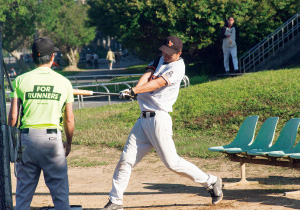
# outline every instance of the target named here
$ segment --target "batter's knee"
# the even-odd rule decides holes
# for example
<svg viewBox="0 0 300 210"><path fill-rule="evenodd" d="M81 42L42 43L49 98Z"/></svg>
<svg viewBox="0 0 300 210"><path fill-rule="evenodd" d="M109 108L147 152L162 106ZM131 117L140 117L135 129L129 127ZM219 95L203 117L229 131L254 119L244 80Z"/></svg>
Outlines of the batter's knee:
<svg viewBox="0 0 300 210"><path fill-rule="evenodd" d="M121 156L121 157L118 164L119 167L131 167L133 168L135 166L136 158L132 157L125 153L124 152Z"/></svg>
<svg viewBox="0 0 300 210"><path fill-rule="evenodd" d="M165 162L165 166L170 170L172 171L176 171L175 172L179 170L180 166L180 159L176 160L170 160Z"/></svg>

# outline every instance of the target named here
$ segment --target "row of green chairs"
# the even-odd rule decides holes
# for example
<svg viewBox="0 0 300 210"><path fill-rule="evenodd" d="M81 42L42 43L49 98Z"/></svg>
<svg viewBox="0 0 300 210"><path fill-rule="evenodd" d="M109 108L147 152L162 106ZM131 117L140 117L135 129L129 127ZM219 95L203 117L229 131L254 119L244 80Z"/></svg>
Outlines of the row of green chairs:
<svg viewBox="0 0 300 210"><path fill-rule="evenodd" d="M279 117L271 117L266 120L261 127L255 139L254 138L255 130L258 120L258 116L250 116L245 119L240 128L235 138L230 144L222 146L210 147L208 151L220 152L224 152L230 154L246 154L252 156L257 156L266 155L272 157L288 157L294 159L300 159L300 142L295 145L296 138L298 129L300 122L300 118L290 119L285 125L281 131L275 143L273 144L274 137L275 131Z"/></svg>

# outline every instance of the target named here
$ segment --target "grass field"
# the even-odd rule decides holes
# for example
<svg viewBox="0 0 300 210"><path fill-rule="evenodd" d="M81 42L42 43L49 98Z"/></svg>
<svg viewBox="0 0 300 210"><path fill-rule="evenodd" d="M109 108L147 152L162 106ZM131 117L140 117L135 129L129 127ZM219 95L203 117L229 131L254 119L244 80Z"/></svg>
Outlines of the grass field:
<svg viewBox="0 0 300 210"><path fill-rule="evenodd" d="M276 132L275 140L286 121L292 118L300 117L299 107L300 97L299 93L300 89L299 76L300 78L300 68L286 70L268 71L253 73L238 77L225 79L194 85L180 90L179 98L173 107L173 113L171 113L173 120L174 139L179 154L188 156L205 158L222 155L208 151L208 147L227 144L233 140L241 124L246 117L252 115L260 115L257 131L263 122L269 117L279 116L280 117ZM74 144L95 146L100 145L122 149L129 133L139 115L139 110L137 102L130 102L117 105L77 110L75 111L76 125L76 130L74 140ZM207 78L199 77L197 78L191 78L192 84L196 84L198 80L207 81Z"/></svg>

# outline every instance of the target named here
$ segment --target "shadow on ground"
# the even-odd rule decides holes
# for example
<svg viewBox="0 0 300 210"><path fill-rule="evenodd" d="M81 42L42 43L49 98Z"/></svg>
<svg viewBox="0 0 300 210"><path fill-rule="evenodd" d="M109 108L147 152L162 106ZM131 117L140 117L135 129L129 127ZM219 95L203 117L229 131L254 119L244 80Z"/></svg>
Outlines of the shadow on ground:
<svg viewBox="0 0 300 210"><path fill-rule="evenodd" d="M238 202L258 203L264 205L268 205L271 209L273 205L274 206L283 206L287 208L294 209L299 209L300 205L300 201L299 199L283 196L283 191L280 185L291 185L291 183L295 184L296 181L299 185L300 180L296 178L279 176L274 176L267 178L259 178L248 180L251 181L258 181L263 182L268 184L266 185L275 185L273 189L259 189L259 184L257 189L247 189L241 189L243 187L235 187L240 189L223 189L224 196L224 200L230 200ZM206 190L202 187L196 186L188 186L180 184L176 184L148 183L143 183L147 186L143 187L146 189L152 190L155 192L126 192L125 195L141 195L174 194L195 194L200 196L198 197L210 197ZM151 205L151 200L149 200L149 205L141 206L136 206L124 207L124 209L145 209L149 208L166 209L176 206L177 207L193 207L201 209L221 209L229 207L230 203L222 203L216 207L212 207L211 205L204 204L200 202L197 204L177 204L155 205ZM84 193L70 192L70 197L76 195L88 196L103 195L108 195L110 192L94 192ZM225 178L223 182L234 182L239 180L237 179L231 179ZM46 195L50 196L50 193L37 193L34 195ZM100 208L87 208L83 210L99 210ZM32 207L31 210L37 210L42 207ZM287 189L286 187L285 191L293 191L296 189ZM208 208L210 206L213 208Z"/></svg>

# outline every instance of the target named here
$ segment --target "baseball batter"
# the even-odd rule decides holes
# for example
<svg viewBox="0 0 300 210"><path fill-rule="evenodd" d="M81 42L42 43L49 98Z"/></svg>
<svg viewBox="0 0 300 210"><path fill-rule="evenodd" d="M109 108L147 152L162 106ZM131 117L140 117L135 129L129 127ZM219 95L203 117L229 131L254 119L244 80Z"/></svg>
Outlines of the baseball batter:
<svg viewBox="0 0 300 210"><path fill-rule="evenodd" d="M162 52L162 56L150 63L145 74L140 79L138 83L134 88L121 91L121 97L128 99L135 97L137 94L137 98L141 112L140 116L130 133L123 151L114 173L112 183L112 188L109 197L109 201L102 210L118 210L123 209L123 195L129 181L132 170L138 163L151 149L155 148L156 152L167 168L180 175L187 177L206 188L211 195L213 205L218 203L223 199L222 186L222 182L221 178L205 173L193 164L185 160L178 155L172 138L172 119L168 113L172 111L172 107L177 99L181 81L185 73L185 65L183 60L180 56L182 52L183 44L179 37L171 36L166 38L164 44L159 48Z"/></svg>
<svg viewBox="0 0 300 210"><path fill-rule="evenodd" d="M38 68L19 76L13 82L14 90L11 94L12 99L8 122L10 126L16 126L18 115L21 115L21 144L24 148L21 161L17 163L17 178L16 201L15 210L29 210L32 199L39 180L41 170L43 171L46 184L50 191L54 205L56 210L69 210L69 192L66 157L71 152L71 145L74 127L74 118L72 109L73 95L73 91L71 83L66 78L55 72L50 68L55 58L55 52L58 50L51 39L45 37L35 40L32 46L32 56L34 61ZM61 134L62 125L63 123L67 141L63 146ZM18 113L20 105L22 109L21 113Z"/></svg>

